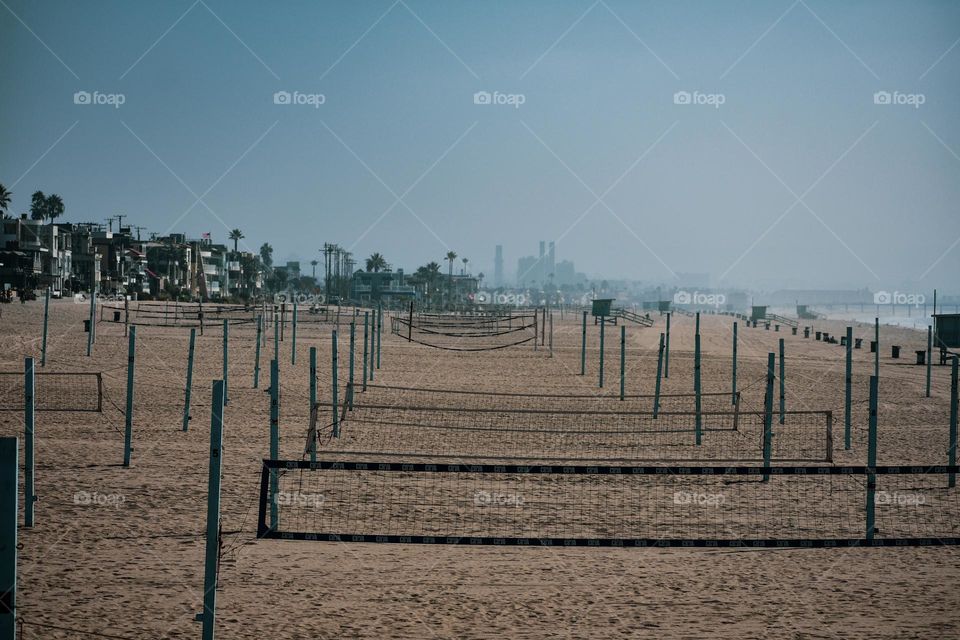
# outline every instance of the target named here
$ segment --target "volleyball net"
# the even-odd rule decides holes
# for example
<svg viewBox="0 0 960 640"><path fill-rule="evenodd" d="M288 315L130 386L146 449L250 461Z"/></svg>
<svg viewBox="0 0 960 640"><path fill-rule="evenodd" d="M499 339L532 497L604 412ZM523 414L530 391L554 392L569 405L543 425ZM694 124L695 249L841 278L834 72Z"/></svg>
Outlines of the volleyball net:
<svg viewBox="0 0 960 640"><path fill-rule="evenodd" d="M957 488L951 486L959 467L740 467L541 466L320 461L316 462L264 460L260 486L258 537L356 542L570 546L719 546L790 547L952 545L960 544L960 501Z"/></svg>
<svg viewBox="0 0 960 640"><path fill-rule="evenodd" d="M34 410L42 411L101 412L103 401L103 387L101 372L34 372ZM24 372L0 372L0 411L23 411L25 398Z"/></svg>
<svg viewBox="0 0 960 640"><path fill-rule="evenodd" d="M418 344L451 351L491 351L520 345L536 340L539 332L536 313L485 313L474 315L440 314L414 314L410 316L395 315L390 317L391 333Z"/></svg>

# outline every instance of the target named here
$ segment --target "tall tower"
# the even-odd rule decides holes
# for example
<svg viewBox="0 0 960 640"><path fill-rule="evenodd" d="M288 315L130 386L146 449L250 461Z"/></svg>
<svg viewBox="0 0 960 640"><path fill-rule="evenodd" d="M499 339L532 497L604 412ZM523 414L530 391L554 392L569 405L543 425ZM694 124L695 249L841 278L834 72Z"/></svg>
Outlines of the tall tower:
<svg viewBox="0 0 960 640"><path fill-rule="evenodd" d="M502 245L496 245L495 248L494 275L494 286L498 288L503 286L503 249Z"/></svg>
<svg viewBox="0 0 960 640"><path fill-rule="evenodd" d="M548 261L547 272L547 277L553 275L555 276L556 261L555 242L550 240L549 245Z"/></svg>

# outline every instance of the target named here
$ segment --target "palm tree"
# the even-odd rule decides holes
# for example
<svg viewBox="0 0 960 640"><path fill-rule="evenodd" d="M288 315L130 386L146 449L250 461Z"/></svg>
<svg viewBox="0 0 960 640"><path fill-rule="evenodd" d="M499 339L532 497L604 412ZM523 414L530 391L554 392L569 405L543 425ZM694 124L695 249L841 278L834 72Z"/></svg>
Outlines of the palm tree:
<svg viewBox="0 0 960 640"><path fill-rule="evenodd" d="M61 197L56 194L51 194L46 200L46 214L50 219L50 223L52 226L54 219L64 214L65 206Z"/></svg>
<svg viewBox="0 0 960 640"><path fill-rule="evenodd" d="M240 229L235 228L229 232L228 238L234 242L234 253L237 253L238 249L238 242L245 237Z"/></svg>
<svg viewBox="0 0 960 640"><path fill-rule="evenodd" d="M44 193L38 190L32 194L30 212L32 220L45 220L47 213L48 202Z"/></svg>
<svg viewBox="0 0 960 640"><path fill-rule="evenodd" d="M272 246L268 243L264 243L260 248L259 252L263 265L267 268L272 267L273 262L272 258L273 250Z"/></svg>
<svg viewBox="0 0 960 640"><path fill-rule="evenodd" d="M463 275L467 275L467 265L469 261L469 259L465 257L462 260L464 267Z"/></svg>
<svg viewBox="0 0 960 640"><path fill-rule="evenodd" d="M5 215L7 211L10 204L12 195L10 191L6 189L4 185L0 184L0 214Z"/></svg>
<svg viewBox="0 0 960 640"><path fill-rule="evenodd" d="M387 265L384 257L379 253L375 253L366 259L366 272L378 272L386 269Z"/></svg>
<svg viewBox="0 0 960 640"><path fill-rule="evenodd" d="M446 253L445 259L448 261L448 297L452 299L453 286L452 273L453 266L453 262L457 257L457 253L451 250Z"/></svg>
<svg viewBox="0 0 960 640"><path fill-rule="evenodd" d="M318 260L315 259L310 262L312 269L312 276L316 281L316 268L319 263Z"/></svg>

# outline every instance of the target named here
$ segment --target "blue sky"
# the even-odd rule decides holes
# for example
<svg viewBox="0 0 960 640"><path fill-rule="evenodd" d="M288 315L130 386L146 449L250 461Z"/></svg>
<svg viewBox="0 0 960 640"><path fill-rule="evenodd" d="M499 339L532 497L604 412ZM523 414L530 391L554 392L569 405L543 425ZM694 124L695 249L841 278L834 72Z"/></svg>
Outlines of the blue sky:
<svg viewBox="0 0 960 640"><path fill-rule="evenodd" d="M5 81L0 103L0 181L14 192L13 212L25 211L36 188L63 196L70 221L101 221L120 212L154 232L179 231L224 240L229 228L240 227L251 250L269 240L279 259L311 260L325 241L351 247L359 258L380 250L394 265L412 269L453 249L471 260L472 270L492 271L494 244L503 243L508 272L542 240L557 240L559 254L593 276L679 284L684 273L708 273L718 285L951 289L960 265L958 74L960 70L960 4L953 2L621 2L243 2L61 2L5 0L0 8L0 67ZM478 91L522 96L523 105L473 103ZM122 94L123 105L74 103L75 92L104 95ZM323 96L323 104L274 104L275 92ZM677 104L677 91L711 104ZM875 104L879 90L904 104Z"/></svg>

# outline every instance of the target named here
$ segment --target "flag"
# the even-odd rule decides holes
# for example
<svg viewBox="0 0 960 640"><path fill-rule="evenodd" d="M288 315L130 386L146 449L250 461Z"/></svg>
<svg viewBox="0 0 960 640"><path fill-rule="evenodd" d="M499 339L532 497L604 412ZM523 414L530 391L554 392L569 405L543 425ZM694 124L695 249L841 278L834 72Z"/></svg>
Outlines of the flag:
<svg viewBox="0 0 960 640"><path fill-rule="evenodd" d="M209 232L204 232L201 237L203 238L201 239L211 239L211 233Z"/></svg>

